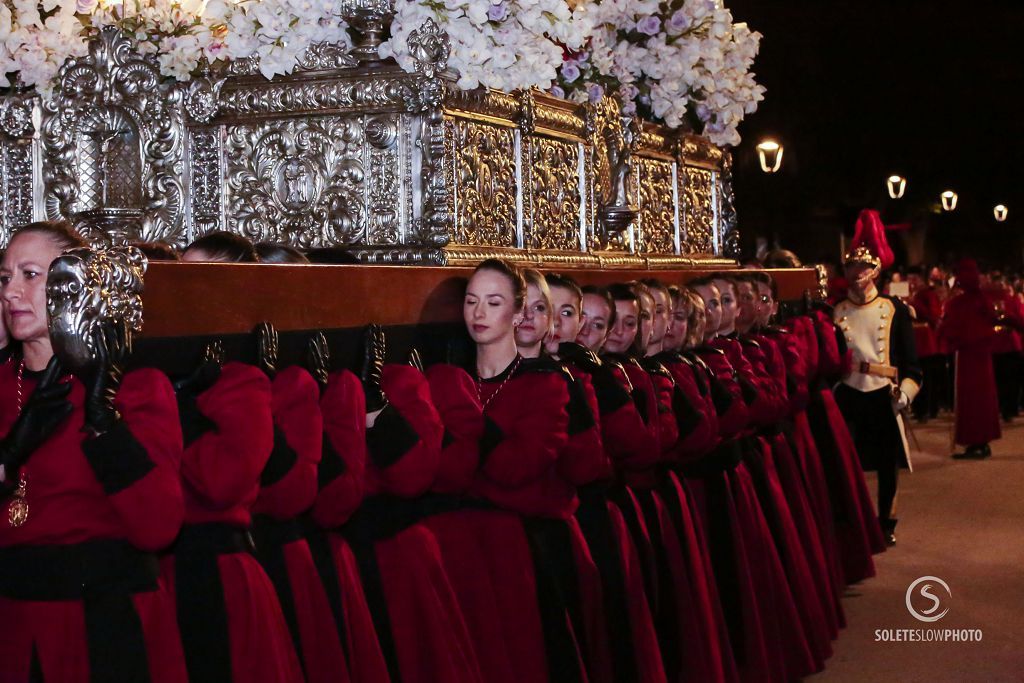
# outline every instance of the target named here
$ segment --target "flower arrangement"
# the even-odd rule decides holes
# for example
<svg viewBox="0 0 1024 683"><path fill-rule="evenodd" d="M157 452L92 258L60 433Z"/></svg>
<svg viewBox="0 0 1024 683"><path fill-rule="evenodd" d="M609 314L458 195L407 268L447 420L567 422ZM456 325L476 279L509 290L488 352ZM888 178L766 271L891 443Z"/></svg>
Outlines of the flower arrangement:
<svg viewBox="0 0 1024 683"><path fill-rule="evenodd" d="M739 144L737 127L745 115L755 111L764 94L764 87L757 84L750 70L762 37L742 23L734 24L731 13L717 0L600 0L591 6L594 27L586 50L570 53L559 71L559 80L551 92L580 101L600 99L606 92L618 96L626 114L639 113L646 118L660 120L672 128L686 125L707 135L717 145Z"/></svg>
<svg viewBox="0 0 1024 683"><path fill-rule="evenodd" d="M406 41L429 17L445 30L452 46L448 65L458 73L458 88L484 87L508 91L536 87L576 101L596 101L607 93L618 97L626 114L638 113L674 128L686 125L700 130L718 145L738 144L737 126L763 99L764 88L756 83L750 70L762 36L737 22L719 0L396 0L390 36L380 47L381 57L392 57L407 71L416 68ZM88 40L98 29L113 25L137 39L140 51L156 56L163 76L187 81L202 64L259 56L259 69L268 78L293 71L309 45L325 41L350 46L348 31L335 0L0 0L0 87L10 86L9 75L17 72L20 83L48 93L64 60L86 54Z"/></svg>
<svg viewBox="0 0 1024 683"><path fill-rule="evenodd" d="M565 0L397 0L390 39L381 46L381 56L395 58L404 69L412 70L414 65L407 46L407 37L430 17L445 30L451 43L449 66L459 73L458 87L472 90L480 86L501 90L536 88L546 89L551 86L563 61L564 49L581 50L589 33L586 4L572 11Z"/></svg>

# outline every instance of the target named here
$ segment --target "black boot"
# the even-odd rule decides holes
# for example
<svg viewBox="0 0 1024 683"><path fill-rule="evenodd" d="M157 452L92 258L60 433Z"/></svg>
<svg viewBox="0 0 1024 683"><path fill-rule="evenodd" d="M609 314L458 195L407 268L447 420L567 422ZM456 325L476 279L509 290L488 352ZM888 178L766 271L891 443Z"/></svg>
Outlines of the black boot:
<svg viewBox="0 0 1024 683"><path fill-rule="evenodd" d="M979 460L990 456L991 452L988 444L982 445L972 445L968 447L962 453L955 453L952 457L959 460L964 459L975 459Z"/></svg>
<svg viewBox="0 0 1024 683"><path fill-rule="evenodd" d="M885 542L888 547L893 547L896 543L896 539L894 532L898 520L893 518L879 518L879 521Z"/></svg>

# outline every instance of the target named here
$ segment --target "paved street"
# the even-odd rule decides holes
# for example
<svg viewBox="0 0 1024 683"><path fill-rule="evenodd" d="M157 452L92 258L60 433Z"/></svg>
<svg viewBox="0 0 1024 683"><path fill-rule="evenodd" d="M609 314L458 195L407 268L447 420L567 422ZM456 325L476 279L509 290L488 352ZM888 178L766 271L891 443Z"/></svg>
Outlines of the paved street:
<svg viewBox="0 0 1024 683"><path fill-rule="evenodd" d="M915 473L902 476L898 512L897 545L876 559L877 576L851 588L844 602L849 626L841 634L824 672L810 679L816 682L878 681L1024 681L1024 451L1024 420L1004 429L1004 439L993 445L994 457L984 461L955 461L949 458L951 418L941 418L925 426L913 425L918 444L914 453ZM930 591L943 602L935 614L948 607L948 614L932 624L915 620L905 604L907 589L914 580L927 574L943 579L949 586L951 598L937 585ZM922 629L982 629L982 642L875 642L875 629ZM932 604L918 594L913 606L924 610ZM869 475L869 486L875 491L875 479Z"/></svg>

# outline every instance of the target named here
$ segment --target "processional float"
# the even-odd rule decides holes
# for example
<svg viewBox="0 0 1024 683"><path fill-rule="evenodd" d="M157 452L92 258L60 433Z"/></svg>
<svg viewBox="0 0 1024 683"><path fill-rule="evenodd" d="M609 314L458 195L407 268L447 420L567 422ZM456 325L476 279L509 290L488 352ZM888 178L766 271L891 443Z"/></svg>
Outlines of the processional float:
<svg viewBox="0 0 1024 683"><path fill-rule="evenodd" d="M49 94L15 84L0 100L0 239L5 242L14 226L35 220L69 219L96 245L116 245L132 239L161 240L180 247L209 230L228 230L250 238L305 247L342 246L371 267L275 268L271 288L265 268L152 264L146 278L148 334L206 334L240 332L279 310L288 328L343 327L373 320L409 325L412 310L437 303L442 284L479 259L496 255L555 269L574 268L582 282L630 278L639 270L661 269L670 279L735 265L739 247L729 151L699 135L643 120L610 95L578 103L533 89L509 93L485 88L462 90L448 65L452 43L440 24L429 18L406 36L411 69L378 54L395 7L383 0L344 0L339 7L353 41L310 43L289 74L263 77L258 56L202 67L184 82L163 76L157 57L115 25L94 31L86 53L66 60ZM783 293L796 296L816 283L812 270L782 274ZM330 297L330 291L358 291L370 300L353 307L351 297ZM400 306L378 299L390 290L411 300ZM302 304L292 286L306 297L315 290L325 301ZM196 296L187 312L177 311L187 296ZM203 315L227 307L238 315ZM379 268L380 264L444 268Z"/></svg>

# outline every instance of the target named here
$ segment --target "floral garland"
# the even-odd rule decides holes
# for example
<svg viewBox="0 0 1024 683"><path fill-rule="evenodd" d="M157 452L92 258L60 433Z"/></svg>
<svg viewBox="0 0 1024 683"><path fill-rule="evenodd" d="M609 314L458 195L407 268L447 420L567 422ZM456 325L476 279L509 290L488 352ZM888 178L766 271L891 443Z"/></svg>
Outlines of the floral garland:
<svg viewBox="0 0 1024 683"><path fill-rule="evenodd" d="M409 34L431 18L447 33L452 47L448 65L458 73L458 87L469 90L480 86L507 91L536 87L579 102L598 100L607 93L618 97L626 114L638 113L674 128L689 125L722 146L739 144L738 124L755 109L765 93L750 71L762 36L734 20L719 0L397 0L390 36L380 47L381 57L392 57L408 72L417 67L407 45ZM88 40L102 27L115 26L136 38L141 52L155 55L163 75L183 82L197 72L202 61L213 63L259 56L259 68L266 78L292 72L310 44L324 41L350 46L347 28L334 0L0 0L0 87L10 87L9 75L17 72L20 83L48 95L61 65L69 58L86 55Z"/></svg>
<svg viewBox="0 0 1024 683"><path fill-rule="evenodd" d="M663 122L672 129L686 124L708 136L717 145L737 145L740 140L737 127L746 114L754 113L766 90L755 81L751 69L762 36L742 23L733 24L731 13L717 0L600 0L591 6L594 29L587 49L569 54L559 73L559 80L551 92L580 101L596 101L609 91L621 100L625 114L637 113Z"/></svg>
<svg viewBox="0 0 1024 683"><path fill-rule="evenodd" d="M397 0L395 16L391 26L391 38L382 45L380 52L383 57L394 57L405 70L412 71L416 67L407 45L408 35L432 18L447 34L452 47L448 65L459 74L458 86L463 89L474 89L480 86L507 91L534 87L546 89L554 82L563 60L564 49L577 50L583 47L590 28L585 5L572 11L565 0Z"/></svg>

